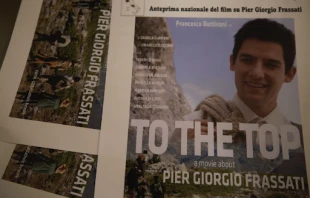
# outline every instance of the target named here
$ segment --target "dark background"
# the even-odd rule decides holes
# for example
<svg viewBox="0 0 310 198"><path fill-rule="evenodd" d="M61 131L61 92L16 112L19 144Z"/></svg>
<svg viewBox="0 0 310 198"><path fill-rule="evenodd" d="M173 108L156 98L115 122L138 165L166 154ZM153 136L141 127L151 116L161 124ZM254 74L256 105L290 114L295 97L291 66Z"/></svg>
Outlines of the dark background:
<svg viewBox="0 0 310 198"><path fill-rule="evenodd" d="M0 69L1 69L6 52L8 47L15 22L18 12L20 6L21 0L12 0L3 2L2 1L2 5L0 7L0 56Z"/></svg>

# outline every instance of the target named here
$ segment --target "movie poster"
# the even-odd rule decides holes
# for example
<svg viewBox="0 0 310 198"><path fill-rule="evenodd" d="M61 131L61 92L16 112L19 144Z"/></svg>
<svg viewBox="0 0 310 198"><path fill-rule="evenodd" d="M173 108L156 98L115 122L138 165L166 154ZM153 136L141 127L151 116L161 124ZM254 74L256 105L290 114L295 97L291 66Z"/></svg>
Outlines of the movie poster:
<svg viewBox="0 0 310 198"><path fill-rule="evenodd" d="M199 197L308 197L308 188L299 105L295 57L296 53L294 27L294 19L286 18L269 19L263 18L182 18L136 17L135 26L133 64L127 151L126 172L124 180L124 197Z"/></svg>
<svg viewBox="0 0 310 198"><path fill-rule="evenodd" d="M21 81L11 110L10 117L47 122L90 128L101 129L101 122L106 73L106 64L108 51L111 4L110 0L97 0L83 1L59 0L55 1L49 0L44 0L42 6L29 55Z"/></svg>
<svg viewBox="0 0 310 198"><path fill-rule="evenodd" d="M97 156L60 150L22 145L16 145L10 160L4 173L2 179L41 190L67 197L81 197L85 198L94 197L94 193L96 172Z"/></svg>

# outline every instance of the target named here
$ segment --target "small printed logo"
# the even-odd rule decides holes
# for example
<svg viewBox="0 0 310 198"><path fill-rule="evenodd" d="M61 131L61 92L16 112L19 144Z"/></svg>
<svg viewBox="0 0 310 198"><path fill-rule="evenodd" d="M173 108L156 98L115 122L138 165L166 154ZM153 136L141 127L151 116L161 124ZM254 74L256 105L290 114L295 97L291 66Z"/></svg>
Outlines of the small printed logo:
<svg viewBox="0 0 310 198"><path fill-rule="evenodd" d="M128 16L143 16L144 14L144 0L122 0L122 6L121 15Z"/></svg>

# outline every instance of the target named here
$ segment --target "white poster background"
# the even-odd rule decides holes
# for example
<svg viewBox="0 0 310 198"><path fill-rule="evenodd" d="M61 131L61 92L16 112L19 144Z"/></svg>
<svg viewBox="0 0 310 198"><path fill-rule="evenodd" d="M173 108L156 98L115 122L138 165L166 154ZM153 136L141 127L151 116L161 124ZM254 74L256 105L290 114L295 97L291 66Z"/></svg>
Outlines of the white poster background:
<svg viewBox="0 0 310 198"><path fill-rule="evenodd" d="M110 44L108 63L108 71L105 98L104 112L102 123L102 132L100 136L99 157L96 185L96 197L124 197L125 168L128 130L131 86L132 64L135 22L134 16L121 16L121 1L113 1ZM310 4L305 0L272 0L241 0L237 1L225 0L168 0L145 0L145 7L144 12L146 17L156 16L159 17L168 17L231 18L294 18L297 50L298 75L298 79L303 132L310 130L310 125L307 119L310 115L310 104L307 103L307 98L310 98L310 92L307 81L310 70L308 64L310 60L309 52L310 48L310 41L307 37L310 33L310 31L307 20L310 15ZM283 7L294 7L303 6L303 13L274 13L270 14L264 13L239 13L183 12L149 12L150 6L170 7L201 7L224 6L232 8L241 7L255 7L260 6L265 8L282 6ZM304 133L305 148L306 156L310 151L310 147L307 141L310 141L310 133ZM310 159L306 158L308 166L309 168Z"/></svg>

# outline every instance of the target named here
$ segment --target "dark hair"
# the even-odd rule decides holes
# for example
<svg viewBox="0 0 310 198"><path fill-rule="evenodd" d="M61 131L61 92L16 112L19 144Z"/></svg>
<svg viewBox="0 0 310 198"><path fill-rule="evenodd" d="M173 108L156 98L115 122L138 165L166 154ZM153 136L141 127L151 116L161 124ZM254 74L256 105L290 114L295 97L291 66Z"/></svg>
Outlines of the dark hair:
<svg viewBox="0 0 310 198"><path fill-rule="evenodd" d="M144 176L142 172L137 173L137 176L140 177L142 176L144 179Z"/></svg>
<svg viewBox="0 0 310 198"><path fill-rule="evenodd" d="M255 38L262 41L274 42L281 45L283 50L283 56L285 63L285 72L288 72L292 67L294 63L296 53L295 42L295 37L294 33L283 25L275 21L267 19L256 19L249 21L243 25L235 35L234 37L233 60L234 64L237 58L238 53L244 41L251 38Z"/></svg>
<svg viewBox="0 0 310 198"><path fill-rule="evenodd" d="M147 150L143 150L143 154L147 154L149 152Z"/></svg>
<svg viewBox="0 0 310 198"><path fill-rule="evenodd" d="M73 77L74 82L79 82L81 78L77 76Z"/></svg>

